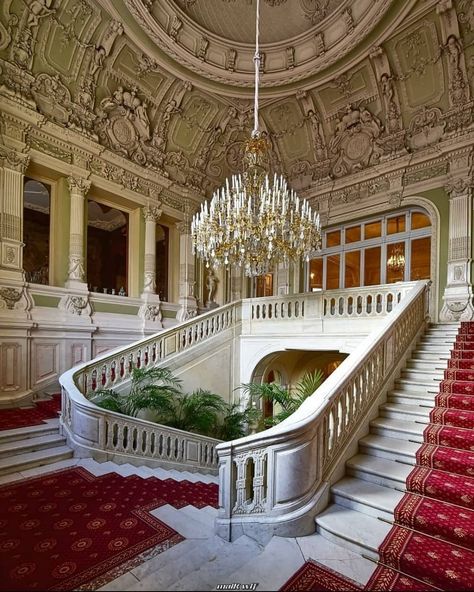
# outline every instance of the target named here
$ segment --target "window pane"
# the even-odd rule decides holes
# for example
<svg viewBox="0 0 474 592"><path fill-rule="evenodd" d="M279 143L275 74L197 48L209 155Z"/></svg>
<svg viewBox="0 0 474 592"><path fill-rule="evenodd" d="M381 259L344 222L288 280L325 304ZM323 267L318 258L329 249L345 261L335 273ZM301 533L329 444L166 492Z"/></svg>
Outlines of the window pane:
<svg viewBox="0 0 474 592"><path fill-rule="evenodd" d="M360 286L360 251L345 252L345 287L347 288L356 287Z"/></svg>
<svg viewBox="0 0 474 592"><path fill-rule="evenodd" d="M309 288L311 292L314 289L323 287L323 260L324 259L320 258L310 260L310 279Z"/></svg>
<svg viewBox="0 0 474 592"><path fill-rule="evenodd" d="M340 255L333 255L327 257L327 268L326 289L339 289L339 279L340 259Z"/></svg>
<svg viewBox="0 0 474 592"><path fill-rule="evenodd" d="M387 245L387 264L386 268L387 274L387 283L391 283L404 280L405 260L405 242L400 242Z"/></svg>
<svg viewBox="0 0 474 592"><path fill-rule="evenodd" d="M430 277L430 263L431 241L430 237L419 239L411 241L411 261L410 280L429 279Z"/></svg>
<svg viewBox="0 0 474 592"><path fill-rule="evenodd" d="M32 179L25 179L24 190L23 240L25 244L23 254L23 267L28 282L43 284L49 284L50 212L50 186Z"/></svg>
<svg viewBox="0 0 474 592"><path fill-rule="evenodd" d="M346 228L345 233L345 243L349 243L356 242L361 240L361 227L359 226L353 226L355 227Z"/></svg>
<svg viewBox="0 0 474 592"><path fill-rule="evenodd" d="M336 246L339 246L341 243L341 232L342 231L338 230L336 231L328 232L326 235L326 247L328 248Z"/></svg>
<svg viewBox="0 0 474 592"><path fill-rule="evenodd" d="M378 222L373 222L365 224L364 229L364 238L366 239L377 238L381 236L381 221L376 221Z"/></svg>
<svg viewBox="0 0 474 592"><path fill-rule="evenodd" d="M87 280L92 291L111 294L128 293L128 214L114 208L90 199L88 205L87 252Z"/></svg>
<svg viewBox="0 0 474 592"><path fill-rule="evenodd" d="M365 250L364 280L364 285L367 286L372 285L376 285L380 284L381 280L381 247L379 246L377 247L369 248Z"/></svg>
<svg viewBox="0 0 474 592"><path fill-rule="evenodd" d="M431 224L430 220L428 216L422 213L418 212L412 212L411 217L411 229L414 230L414 229L423 228L431 226Z"/></svg>
<svg viewBox="0 0 474 592"><path fill-rule="evenodd" d="M387 219L387 234L394 234L400 232L405 232L405 215L400 215L402 216L397 216Z"/></svg>

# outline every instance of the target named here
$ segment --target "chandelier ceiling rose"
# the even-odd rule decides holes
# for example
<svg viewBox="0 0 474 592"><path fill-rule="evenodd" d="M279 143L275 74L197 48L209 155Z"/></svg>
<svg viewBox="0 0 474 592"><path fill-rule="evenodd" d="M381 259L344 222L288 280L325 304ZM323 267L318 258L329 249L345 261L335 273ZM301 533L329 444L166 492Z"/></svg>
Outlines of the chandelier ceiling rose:
<svg viewBox="0 0 474 592"><path fill-rule="evenodd" d="M279 262L287 264L290 260L297 261L303 257L308 261L311 254L320 249L320 228L319 213L313 212L307 200L300 200L293 190L289 189L285 179L275 174L271 181L268 173L270 161L269 156L269 143L267 133L259 130L259 81L261 57L259 51L259 0L256 0L256 39L254 60L255 68L254 129L246 144L243 162L243 173L232 176L231 180L227 179L225 186L215 192L209 204L206 199L200 210L193 218L191 228L194 252L206 262L206 267L218 268L222 266L237 265L242 267L246 276L257 276L266 273Z"/></svg>

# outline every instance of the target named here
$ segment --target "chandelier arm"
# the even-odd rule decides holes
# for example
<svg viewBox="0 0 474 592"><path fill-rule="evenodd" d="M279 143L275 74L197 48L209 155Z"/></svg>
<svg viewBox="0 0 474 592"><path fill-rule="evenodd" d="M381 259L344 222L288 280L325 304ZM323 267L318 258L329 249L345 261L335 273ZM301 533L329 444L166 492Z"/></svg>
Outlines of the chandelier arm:
<svg viewBox="0 0 474 592"><path fill-rule="evenodd" d="M259 24L260 20L259 11L259 0L256 0L256 34L255 53L254 57L255 71L255 82L254 105L254 124L253 135L257 135L259 130L258 112L259 108L259 84L260 64L259 41Z"/></svg>

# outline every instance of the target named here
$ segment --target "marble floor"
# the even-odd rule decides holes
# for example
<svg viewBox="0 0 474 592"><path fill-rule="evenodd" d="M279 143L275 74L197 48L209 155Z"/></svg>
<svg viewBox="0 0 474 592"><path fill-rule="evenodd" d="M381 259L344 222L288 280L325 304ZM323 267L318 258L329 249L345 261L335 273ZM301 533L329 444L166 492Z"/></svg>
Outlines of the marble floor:
<svg viewBox="0 0 474 592"><path fill-rule="evenodd" d="M218 584L258 584L257 590L278 590L310 557L363 585L367 582L375 567L375 563L316 534L294 538L273 537L265 548L249 537L243 536L233 543L226 542L213 534L213 524L217 510L208 507L198 510L190 505L178 510L166 504L151 513L184 536L185 540L166 551L141 564L105 585L102 590L214 590ZM155 469L142 468L129 465L120 465L110 462L100 464L90 459L71 458L52 464L0 477L0 483L6 483L43 474L71 466L82 466L97 476L114 470L123 475L137 474L143 477L151 477L216 481L215 477Z"/></svg>

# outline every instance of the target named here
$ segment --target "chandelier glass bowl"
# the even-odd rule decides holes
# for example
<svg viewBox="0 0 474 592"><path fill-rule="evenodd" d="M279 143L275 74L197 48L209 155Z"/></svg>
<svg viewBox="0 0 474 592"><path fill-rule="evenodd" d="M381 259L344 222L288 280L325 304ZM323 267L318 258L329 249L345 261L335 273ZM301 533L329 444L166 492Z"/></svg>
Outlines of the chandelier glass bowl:
<svg viewBox="0 0 474 592"><path fill-rule="evenodd" d="M259 131L258 112L258 93L260 62L259 45L259 0L257 0L256 27L254 127L251 137L246 143L243 161L243 172L226 179L225 187L216 190L209 203L205 201L199 212L194 215L191 225L191 232L194 252L206 262L206 267L218 268L224 266L237 265L243 268L245 275L251 277L261 275L269 271L279 262L286 264L291 260L296 261L301 258L309 259L311 253L320 249L320 227L319 214L313 212L308 202L299 198L288 186L284 178L275 174L272 179L269 173L269 145L267 133Z"/></svg>

